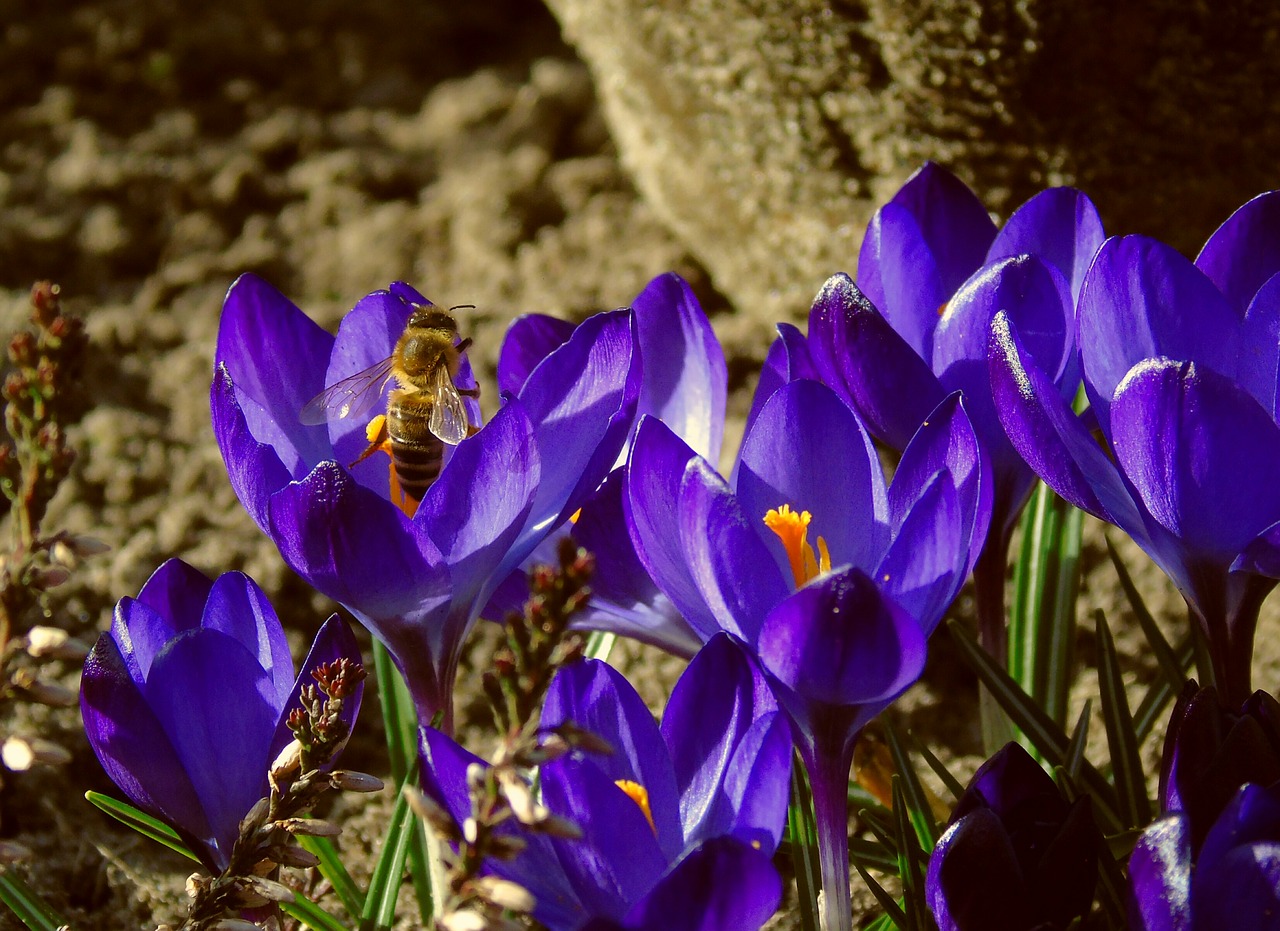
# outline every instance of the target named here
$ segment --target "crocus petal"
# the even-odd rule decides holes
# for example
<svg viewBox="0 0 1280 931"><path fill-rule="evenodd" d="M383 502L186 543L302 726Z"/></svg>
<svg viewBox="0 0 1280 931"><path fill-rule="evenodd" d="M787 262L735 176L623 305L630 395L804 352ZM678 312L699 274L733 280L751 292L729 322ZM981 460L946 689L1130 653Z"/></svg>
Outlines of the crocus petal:
<svg viewBox="0 0 1280 931"><path fill-rule="evenodd" d="M938 471L945 470L955 488L963 532L968 538L968 559L961 576L968 577L981 552L992 516L993 489L990 470L961 396L954 392L929 414L903 452L887 494L890 526L899 529Z"/></svg>
<svg viewBox="0 0 1280 931"><path fill-rule="evenodd" d="M632 907L625 919L625 927L634 931L757 931L777 909L782 897L782 882L768 855L729 837L709 840L691 852L659 881L653 889Z"/></svg>
<svg viewBox="0 0 1280 931"><path fill-rule="evenodd" d="M233 382L225 366L220 364L215 372L210 394L210 401L213 431L233 489L248 513L263 531L269 533L268 501L271 495L294 478L271 445L256 438L250 430Z"/></svg>
<svg viewBox="0 0 1280 931"><path fill-rule="evenodd" d="M806 337L793 325L779 322L776 326L778 334L768 351L758 379L751 406L745 422L744 434L750 432L753 424L764 404L779 387L801 378L820 380L820 376L813 362ZM736 488L736 471L732 481Z"/></svg>
<svg viewBox="0 0 1280 931"><path fill-rule="evenodd" d="M1077 308L1080 344L1086 387L1102 430L1110 439L1114 434L1110 421L1110 409L1115 392L1132 367L1144 359L1160 356L1199 362L1230 378L1235 376L1240 347L1239 334L1243 312L1235 312L1210 280L1175 249L1142 235L1110 239L1102 246L1086 277Z"/></svg>
<svg viewBox="0 0 1280 931"><path fill-rule="evenodd" d="M931 633L961 588L966 577L969 547L964 518L953 481L947 473L941 471L930 480L899 528L888 550L875 570L875 577L883 590L920 623L926 633Z"/></svg>
<svg viewBox="0 0 1280 931"><path fill-rule="evenodd" d="M1119 473L1045 373L1031 359L1007 315L1002 311L993 318L989 354L993 398L1001 421L1014 448L1049 486L1070 504L1117 525L1141 542L1150 540L1142 518Z"/></svg>
<svg viewBox="0 0 1280 931"><path fill-rule="evenodd" d="M572 818L582 830L582 841L556 839L552 842L566 875L588 913L620 920L628 906L649 891L665 871L667 862L650 825L638 804L597 767L595 761L568 757L554 761L542 769L543 801L550 810Z"/></svg>
<svg viewBox="0 0 1280 931"><path fill-rule="evenodd" d="M467 768L472 765L486 766L485 761L465 749L447 735L433 727L424 726L419 729L419 748L422 764L422 790L447 812L459 826L472 814L471 800L466 777Z"/></svg>
<svg viewBox="0 0 1280 931"><path fill-rule="evenodd" d="M243 274L232 284L225 298L215 354L216 365L224 365L233 380L250 432L261 442L269 443L292 474L300 474L331 454L325 427L303 425L298 418L299 411L324 388L324 376L334 339L268 283L253 274Z"/></svg>
<svg viewBox="0 0 1280 931"><path fill-rule="evenodd" d="M504 396L514 396L519 394L530 374L549 354L567 341L575 329L575 325L570 321L543 314L525 314L512 321L504 337L497 365L497 382L500 393Z"/></svg>
<svg viewBox="0 0 1280 931"><path fill-rule="evenodd" d="M897 696L921 675L925 658L925 636L916 620L890 600L882 596L875 583L857 568L827 576L797 591L771 611L761 631L758 652L766 669L805 700L832 705L851 705L885 701Z"/></svg>
<svg viewBox="0 0 1280 931"><path fill-rule="evenodd" d="M1230 573L1244 572L1280 580L1280 520L1264 530L1245 547L1230 567Z"/></svg>
<svg viewBox="0 0 1280 931"><path fill-rule="evenodd" d="M646 370L637 414L653 414L671 427L696 452L713 463L719 460L723 438L727 380L725 356L706 316L688 284L672 272L653 279L632 303L641 356Z"/></svg>
<svg viewBox="0 0 1280 931"><path fill-rule="evenodd" d="M1280 485L1274 480L1280 463L1280 430L1253 398L1230 380L1197 364L1166 359L1151 359L1135 367L1118 389L1112 411L1115 455L1153 517L1179 539L1188 550L1229 564L1256 535L1280 518Z"/></svg>
<svg viewBox="0 0 1280 931"><path fill-rule="evenodd" d="M680 491L687 465L695 456L692 450L663 423L648 417L642 419L637 430L626 475L623 501L628 530L638 558L659 589L668 597L700 638L705 641L720 630L716 616L704 601L688 565L681 536L671 517L678 513Z"/></svg>
<svg viewBox="0 0 1280 931"><path fill-rule="evenodd" d="M942 835L930 857L926 881L927 902L940 931L968 931L987 927L1031 928L1035 912L1027 899L1025 883L1008 835L998 816L989 809L978 809L957 821Z"/></svg>
<svg viewBox="0 0 1280 931"><path fill-rule="evenodd" d="M826 539L834 563L857 565L869 570L883 551L888 539L888 506L884 480L876 450L855 414L824 384L802 379L780 388L765 404L749 435L744 438L738 480L739 501L748 520L754 519L783 571L788 571L788 556L777 536L763 527L765 513L786 504L796 511L810 511L809 541L815 545L818 535Z"/></svg>
<svg viewBox="0 0 1280 931"><path fill-rule="evenodd" d="M693 458L687 466L674 518L683 544L690 573L703 602L710 610L721 628L750 643L754 643L761 623L770 609L789 594L792 587L756 527L757 518L747 515L722 478L701 459Z"/></svg>
<svg viewBox="0 0 1280 931"><path fill-rule="evenodd" d="M326 388L389 358L414 309L385 290L379 290L364 296L342 320L335 338L324 381ZM388 394L397 386L393 378L367 391L377 394L377 400L369 399L369 414L330 419L327 423L332 451L327 457L347 466L357 481L385 498L389 495L389 471L387 461L383 456L373 456L356 463L369 444L366 434L367 422L374 413L386 413Z"/></svg>
<svg viewBox="0 0 1280 931"><path fill-rule="evenodd" d="M1275 927L1276 916L1280 911L1280 788L1246 785L1238 792L1210 830L1196 862L1191 889L1196 928L1266 931Z"/></svg>
<svg viewBox="0 0 1280 931"><path fill-rule="evenodd" d="M585 609L573 619L574 628L609 630L659 647L676 655L690 657L701 647L702 639L689 625L666 596L657 588L639 559L627 528L624 503L626 481L624 467L613 472L584 507L572 528L572 539L595 556L595 570L590 583L591 597ZM527 599L527 583L523 595Z"/></svg>
<svg viewBox="0 0 1280 931"><path fill-rule="evenodd" d="M688 842L732 833L744 842L759 841L768 853L776 847L785 818L789 785L791 742L785 720L779 717L781 741L768 730L778 708L760 671L739 646L725 634L717 635L696 655L675 686L663 715L661 732L670 753L680 797L680 814Z"/></svg>
<svg viewBox="0 0 1280 931"><path fill-rule="evenodd" d="M1129 871L1133 893L1131 908L1131 925L1144 931L1190 931L1192 914L1190 881L1191 877L1191 849L1189 824L1185 816L1172 815L1156 821L1144 831L1137 841L1129 861Z"/></svg>
<svg viewBox="0 0 1280 931"><path fill-rule="evenodd" d="M283 628L275 611L263 592L252 579L242 573L232 572L222 574L214 581L204 608L201 626L224 633L241 643L254 655L267 676L263 681L269 688L262 699L274 707L280 707L288 696L294 677L292 658Z"/></svg>
<svg viewBox="0 0 1280 931"><path fill-rule="evenodd" d="M513 399L477 434L460 442L449 465L428 490L413 520L414 527L429 534L449 567L454 604L477 602L482 605L488 594L484 587L493 585L506 575L504 568L512 561L509 550L523 529L533 507L544 465L534 440L534 429L521 402Z"/></svg>
<svg viewBox="0 0 1280 931"><path fill-rule="evenodd" d="M1077 189L1061 187L1049 189L1038 193L1017 209L997 234L987 254L985 263L989 264L1021 254L1031 254L1058 270L1068 282L1073 299L1078 298L1085 274L1105 236L1101 219L1092 201Z"/></svg>
<svg viewBox="0 0 1280 931"><path fill-rule="evenodd" d="M809 318L810 346L814 365L824 381L857 411L875 436L896 449L902 449L928 414L946 394L923 358L889 323L846 275L840 274L828 279L814 302Z"/></svg>
<svg viewBox="0 0 1280 931"><path fill-rule="evenodd" d="M154 571L140 591L136 600L154 611L159 617L164 618L174 632L199 625L213 582L201 572L180 559L172 557Z"/></svg>
<svg viewBox="0 0 1280 931"><path fill-rule="evenodd" d="M111 636L132 679L140 688L144 685L153 660L164 646L180 629L166 616L137 600L125 597L114 607ZM187 615L181 618L182 630L198 627L202 604L194 615Z"/></svg>
<svg viewBox="0 0 1280 931"><path fill-rule="evenodd" d="M542 466L537 496L530 515L530 523L510 552L500 575L514 569L550 528L564 521L583 504L612 468L632 426L641 383L641 373L635 357L632 318L628 310L595 315L582 323L564 345L550 354L530 375L520 396L534 429Z"/></svg>
<svg viewBox="0 0 1280 931"><path fill-rule="evenodd" d="M304 481L292 483L271 498L270 507L272 535L285 561L318 591L370 617L390 617L417 609L424 603L449 595L449 580L442 556L434 544L391 503L360 486L334 462L322 463Z"/></svg>
<svg viewBox="0 0 1280 931"><path fill-rule="evenodd" d="M238 833L239 822L257 800L266 794L270 744L275 731L277 710L261 700L266 676L252 653L236 640L217 631L201 629L184 632L169 643L154 662L145 688L145 698L163 727L205 811L211 834L201 839L213 849L215 859L224 866Z"/></svg>
<svg viewBox="0 0 1280 931"><path fill-rule="evenodd" d="M135 683L110 635L102 634L87 658L81 683L81 711L88 739L105 771L135 805L175 826L183 826L199 840L212 835L194 787L167 734ZM208 859L207 865L215 865L201 842L192 848Z"/></svg>
<svg viewBox="0 0 1280 931"><path fill-rule="evenodd" d="M1280 272L1265 282L1254 297L1245 315L1241 336L1241 352L1237 377L1240 384L1253 395L1271 415L1273 419L1280 420Z"/></svg>
<svg viewBox="0 0 1280 931"><path fill-rule="evenodd" d="M602 738L614 749L612 754L591 758L601 773L614 783L624 780L640 784L648 794L651 815L664 856L674 858L683 846L683 833L680 821L680 798L670 756L658 727L643 701L623 676L606 663L589 659L560 668L548 689L541 718L543 728L553 728L562 723L570 722Z"/></svg>
<svg viewBox="0 0 1280 931"><path fill-rule="evenodd" d="M320 628L289 692L279 706L281 710L268 757L274 760L278 754L294 737L287 723L290 711L301 706L300 694L303 688L315 684L314 671L323 664L331 664L342 658L363 666L359 647L348 625L336 615L332 615ZM340 717L349 735L355 724L362 701L364 682L359 682L352 693L343 699Z"/></svg>
<svg viewBox="0 0 1280 931"><path fill-rule="evenodd" d="M1241 315L1263 283L1280 271L1280 193L1274 191L1257 196L1236 210L1209 238L1195 262Z"/></svg>
<svg viewBox="0 0 1280 931"><path fill-rule="evenodd" d="M1006 309L1028 352L1056 385L1061 385L1072 351L1070 296L1065 279L1035 256L1022 255L982 269L952 298L935 334L932 366L945 390L964 392L967 411L991 464L997 512L992 519L1009 528L1034 484L1034 476L1021 456L1012 448L1001 424L993 395L987 358L990 322L996 313ZM1074 395L1074 385L1066 393Z"/></svg>

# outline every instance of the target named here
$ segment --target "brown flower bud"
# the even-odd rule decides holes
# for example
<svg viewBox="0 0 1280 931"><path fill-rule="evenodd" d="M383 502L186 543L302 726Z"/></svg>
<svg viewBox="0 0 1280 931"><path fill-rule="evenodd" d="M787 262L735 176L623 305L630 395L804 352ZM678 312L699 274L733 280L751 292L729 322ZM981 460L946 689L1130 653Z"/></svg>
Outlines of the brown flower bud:
<svg viewBox="0 0 1280 931"><path fill-rule="evenodd" d="M381 791L384 787L384 781L374 776L363 773L339 770L330 773L329 778L331 787L338 790L368 793Z"/></svg>
<svg viewBox="0 0 1280 931"><path fill-rule="evenodd" d="M276 827L295 835L333 837L341 834L343 828L332 822L320 819L306 818L288 818L274 822Z"/></svg>

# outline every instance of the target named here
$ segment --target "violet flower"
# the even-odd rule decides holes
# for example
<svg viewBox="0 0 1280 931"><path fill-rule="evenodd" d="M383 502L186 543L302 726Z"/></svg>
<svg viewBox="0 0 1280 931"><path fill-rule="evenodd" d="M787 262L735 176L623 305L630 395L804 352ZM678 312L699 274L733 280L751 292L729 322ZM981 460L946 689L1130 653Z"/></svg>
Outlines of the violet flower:
<svg viewBox="0 0 1280 931"><path fill-rule="evenodd" d="M953 811L952 820L931 854L926 880L926 900L941 931L986 931L993 928L1021 931L1064 929L1090 911L1097 879L1097 859L1102 838L1094 820L1088 795L1068 803L1052 780L1019 744L1010 742L979 768Z"/></svg>
<svg viewBox="0 0 1280 931"><path fill-rule="evenodd" d="M575 752L540 769L542 804L581 827L581 841L525 833L527 847L515 860L490 863L491 871L528 889L536 899L535 918L553 930L623 928L633 931L753 931L774 913L781 899L781 882L771 862L785 823L790 783L791 736L785 716L780 715L756 665L728 638L721 635L699 652L676 684L659 727L636 692L619 673L603 662L585 659L556 673L541 718L546 728L568 721L601 737L615 749L610 756L590 756ZM437 730L426 728L423 735L424 788L460 825L471 814L466 779L467 766L480 761Z"/></svg>
<svg viewBox="0 0 1280 931"><path fill-rule="evenodd" d="M1250 663L1259 607L1280 576L1280 447L1278 375L1280 363L1280 193L1260 196L1241 208L1211 236L1194 264L1163 243L1137 235L1110 239L1102 246L1084 281L1078 304L1078 340L1091 410L1086 418L1076 417L1035 354L1021 325L1004 311L994 316L990 346L992 388L999 415L1012 443L1037 473L1067 501L1125 530L1177 584L1210 658L1210 668L1201 669L1202 681L1216 686L1228 706L1239 707L1250 693ZM1106 449L1093 436L1095 426Z"/></svg>
<svg viewBox="0 0 1280 931"><path fill-rule="evenodd" d="M321 628L295 681L287 639L273 608L254 581L241 573L225 573L213 581L179 559L171 559L154 572L136 599L124 598L116 606L111 631L102 634L86 660L81 689L81 708L88 740L106 772L133 804L171 825L215 874L226 866L243 817L268 791L268 769L279 754L294 738L287 721L303 687L316 684L312 673L322 664L344 660L359 664L360 652L346 624L333 615ZM344 701L341 718L349 730L359 711L363 685L357 685L352 697Z"/></svg>
<svg viewBox="0 0 1280 931"><path fill-rule="evenodd" d="M303 425L298 414L323 389L389 355L413 308L430 303L402 282L367 296L344 319L336 338L324 332L275 289L253 275L243 275L228 291L220 327L211 400L215 433L236 494L291 567L315 589L343 604L386 645L407 680L422 721L442 711L446 729L452 726L452 693L460 646L492 591L542 540L572 515L608 473L631 427L640 384L628 311L595 315L538 365L488 424L450 450L440 475L411 514L391 500L387 462L378 456L354 463L367 444L363 423L341 420L315 426Z"/></svg>
<svg viewBox="0 0 1280 931"><path fill-rule="evenodd" d="M1280 780L1280 704L1266 692L1256 691L1237 712L1223 706L1213 688L1200 688L1193 679L1184 688L1171 717L1164 744L1159 795L1164 812L1186 812L1193 851L1198 850L1208 830L1243 784L1250 783L1266 786Z"/></svg>
<svg viewBox="0 0 1280 931"><path fill-rule="evenodd" d="M624 508L636 551L655 582L703 640L726 629L757 654L794 726L796 741L809 773L817 814L829 929L846 928L850 921L846 832L848 775L857 731L912 683L924 668L925 641L965 581L982 543L990 516L991 488L976 438L958 395L946 397L910 442L888 489L874 447L856 415L826 385L803 379L779 387L760 407L743 442L735 490L663 424L648 417L641 422L631 457Z"/></svg>
<svg viewBox="0 0 1280 931"><path fill-rule="evenodd" d="M1021 206L998 232L980 201L960 180L936 164L926 163L872 219L861 247L856 285L844 274L830 279L812 306L809 341L814 363L822 378L855 408L876 438L900 452L923 420L950 391L962 390L975 432L991 466L995 499L988 539L975 578L981 639L989 652L1005 662L1004 580L1010 536L1036 477L1008 441L998 419L986 370L986 348L990 319L1003 309L1026 331L1036 333L1032 351L1056 389L1065 399L1073 398L1080 380L1074 345L1074 300L1089 262L1103 240L1103 227L1092 202L1080 191L1064 188L1045 190Z"/></svg>
<svg viewBox="0 0 1280 931"><path fill-rule="evenodd" d="M1193 855L1192 830L1185 812L1158 819L1141 835L1128 862L1132 888L1130 927L1144 931L1275 931L1280 913L1280 782L1265 788L1251 784L1241 787L1210 829L1198 855Z"/></svg>
<svg viewBox="0 0 1280 931"><path fill-rule="evenodd" d="M727 372L723 351L706 316L687 282L670 272L651 280L631 305L643 371L637 416L648 414L663 421L694 450L711 461L719 460L724 431ZM621 494L626 465L614 470L564 531L597 557L590 601L574 618L574 629L609 630L690 658L702 644L662 592L657 589L636 556L623 519ZM498 365L498 384L504 393L517 394L535 366L570 337L576 328L566 321L537 313L518 318L509 329ZM559 540L559 535L548 537L497 589L483 615L497 620L522 605L528 596L526 567L534 563L552 563Z"/></svg>

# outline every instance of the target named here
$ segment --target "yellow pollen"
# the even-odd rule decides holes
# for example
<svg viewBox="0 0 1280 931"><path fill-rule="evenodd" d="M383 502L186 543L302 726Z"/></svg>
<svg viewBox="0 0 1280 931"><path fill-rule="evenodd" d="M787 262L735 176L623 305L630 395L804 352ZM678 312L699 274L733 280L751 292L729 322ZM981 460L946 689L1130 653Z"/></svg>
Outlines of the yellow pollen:
<svg viewBox="0 0 1280 931"><path fill-rule="evenodd" d="M569 517L569 522L576 525L581 515L581 507Z"/></svg>
<svg viewBox="0 0 1280 931"><path fill-rule="evenodd" d="M622 779L614 783L629 797L634 801L644 815L655 835L657 830L653 819L649 801L649 794L643 786L633 781Z"/></svg>
<svg viewBox="0 0 1280 931"><path fill-rule="evenodd" d="M387 431L385 415L380 414L372 418L366 426L366 438L370 445L356 461L358 463L376 452L384 452L389 458L389 481L391 501L408 517L412 519L420 502L405 493L400 484L394 462L389 435Z"/></svg>
<svg viewBox="0 0 1280 931"><path fill-rule="evenodd" d="M778 536L787 555L797 587L801 587L818 576L830 572L831 566L830 554L825 540L820 535L817 539L818 549L817 554L807 540L807 531L813 516L807 510L798 512L792 510L789 505L784 503L779 508L768 511L764 517L765 526Z"/></svg>

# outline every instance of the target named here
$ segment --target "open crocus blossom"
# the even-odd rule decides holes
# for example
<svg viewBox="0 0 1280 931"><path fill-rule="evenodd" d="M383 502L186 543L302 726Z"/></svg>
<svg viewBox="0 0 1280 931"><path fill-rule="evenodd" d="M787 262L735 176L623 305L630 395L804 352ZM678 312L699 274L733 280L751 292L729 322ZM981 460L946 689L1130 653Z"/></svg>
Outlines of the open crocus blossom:
<svg viewBox="0 0 1280 931"><path fill-rule="evenodd" d="M754 663L727 637L721 635L698 653L677 683L659 727L638 695L622 676L605 663L587 659L558 671L545 701L541 724L548 729L568 721L604 739L615 752L593 757L577 752L549 763L540 770L541 801L552 811L577 823L581 840L525 833L526 848L515 860L489 863L491 871L524 887L535 897L534 918L554 931L617 928L639 931L754 931L772 915L781 900L781 882L771 862L785 822L790 780L791 738L786 718L780 714ZM471 814L466 774L469 765L482 763L443 734L428 727L423 734L424 789L461 825Z"/></svg>
<svg viewBox="0 0 1280 931"><path fill-rule="evenodd" d="M243 817L268 791L268 770L278 755L294 738L288 724L289 712L301 707L300 691L339 665L360 664L360 652L346 624L334 615L322 626L296 680L285 633L270 603L253 580L239 573L225 573L213 581L180 560L172 559L156 570L136 598L123 598L115 608L112 628L100 637L85 663L80 703L88 740L108 774L134 804L174 827L207 867L217 872L226 866ZM347 734L358 713L363 689L358 679L342 705L341 718Z"/></svg>
<svg viewBox="0 0 1280 931"><path fill-rule="evenodd" d="M743 442L734 489L659 420L642 419L632 451L624 506L636 552L656 583L704 641L724 629L755 651L789 717L814 790L830 931L849 924L847 868L847 779L857 731L917 679L924 666L925 640L958 592L978 555L990 515L991 487L978 442L958 394L947 397L930 415L905 450L891 486L887 488L876 451L857 417L830 388L802 378L778 388L759 409Z"/></svg>
<svg viewBox="0 0 1280 931"><path fill-rule="evenodd" d="M652 279L631 304L643 374L637 416L650 415L664 422L699 454L714 462L719 460L724 431L727 372L723 351L705 314L688 284L672 272ZM690 658L702 644L664 595L655 587L636 555L623 519L621 495L626 465L615 470L564 531L597 557L590 601L574 618L574 628L610 630ZM498 385L504 393L517 394L534 368L574 333L573 324L537 313L517 318L508 332L498 364ZM527 573L517 570L504 581L486 608L485 617L497 618L520 607L528 596ZM552 563L557 538L548 538L526 562Z"/></svg>
<svg viewBox="0 0 1280 931"><path fill-rule="evenodd" d="M986 362L989 325L994 313L1003 310L1027 333L1035 333L1030 348L1055 389L1069 401L1080 384L1074 339L1074 301L1089 263L1105 236L1094 204L1082 192L1066 188L1044 190L1017 209L998 232L978 198L960 180L939 166L928 162L873 216L859 254L857 286L845 274L832 277L814 302L809 321L809 341L814 364L822 379L855 408L875 437L900 452L932 409L950 392L962 390L976 435L991 464L994 497L989 539L974 576L983 644L1003 661L1003 588L1009 538L1036 477L1004 435L993 403Z"/></svg>
<svg viewBox="0 0 1280 931"><path fill-rule="evenodd" d="M1097 879L1097 863L1101 839L1087 795L1068 803L1052 780L1018 743L1009 743L979 768L956 806L950 824L930 856L926 882L926 901L941 931L986 931L997 927L1009 931L1042 931L1065 929L1090 911Z"/></svg>
<svg viewBox="0 0 1280 931"><path fill-rule="evenodd" d="M1166 245L1140 235L1109 239L1086 274L1077 309L1082 370L1091 408L1087 419L1076 417L1029 346L1033 339L1010 314L999 312L992 321L990 375L998 413L1014 447L1053 489L1073 504L1124 529L1177 584L1211 659L1201 678L1216 687L1228 706L1239 707L1250 693L1250 663L1259 607L1280 576L1280 390L1280 192L1249 201L1212 235L1194 264ZM1094 439L1095 426L1107 450Z"/></svg>
<svg viewBox="0 0 1280 931"><path fill-rule="evenodd" d="M461 643L496 585L523 561L536 545L571 516L609 472L633 423L640 378L629 311L596 314L531 369L520 388L482 429L451 448L440 474L414 509L392 499L387 459L376 455L357 462L367 443L365 424L341 419L315 425L303 424L299 413L323 390L389 356L413 311L431 303L404 283L366 296L344 319L335 338L322 330L281 294L256 276L243 275L229 289L221 319L211 400L215 433L236 494L291 567L314 588L343 604L386 645L408 681L421 721L443 712L446 729L452 725L452 687Z"/></svg>
<svg viewBox="0 0 1280 931"><path fill-rule="evenodd" d="M1192 830L1185 812L1158 819L1140 836L1128 863L1132 889L1130 927L1144 931L1274 931L1280 921L1280 782L1265 788L1250 783L1240 789L1212 826L1198 854L1193 854Z"/></svg>

